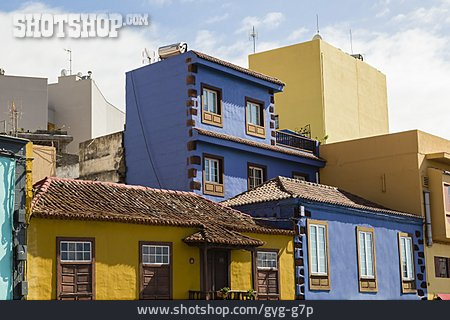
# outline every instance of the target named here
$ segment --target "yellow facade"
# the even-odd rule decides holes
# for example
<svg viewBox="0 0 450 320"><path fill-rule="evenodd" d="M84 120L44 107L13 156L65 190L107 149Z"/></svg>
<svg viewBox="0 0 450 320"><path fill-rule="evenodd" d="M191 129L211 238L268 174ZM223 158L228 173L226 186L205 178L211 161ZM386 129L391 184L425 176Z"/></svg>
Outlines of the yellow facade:
<svg viewBox="0 0 450 320"><path fill-rule="evenodd" d="M416 130L404 132L367 138L328 144L321 146L321 156L327 160L327 166L320 171L321 183L333 185L390 208L415 214L425 217L425 208L424 191L430 193L430 208L433 246L425 246L428 291L430 299L440 293L450 294L450 278L435 278L434 257L445 257L450 258L450 213L445 208L444 185L450 183L450 141Z"/></svg>
<svg viewBox="0 0 450 320"><path fill-rule="evenodd" d="M172 242L172 291L173 299L188 299L188 290L200 291L200 248L186 245L182 239L197 231L197 229L182 227L156 226L110 222L55 220L36 218L32 218L28 231L28 270L29 292L28 299L35 300L56 299L56 237L90 237L95 238L95 299L100 300L108 299L119 300L128 300L139 299L139 241ZM280 250L280 294L282 299L295 299L293 243L290 236L253 234L248 234L268 243L263 247ZM232 250L230 266L231 290L248 290L252 288L252 267L251 252L243 250Z"/></svg>
<svg viewBox="0 0 450 320"><path fill-rule="evenodd" d="M250 55L249 60L249 68L256 71L276 77L286 83L284 91L275 95L275 113L279 115L279 123L280 129L298 130L306 125L310 125L312 138L328 143L388 133L388 116L386 82L385 75L361 60L357 59L319 39Z"/></svg>

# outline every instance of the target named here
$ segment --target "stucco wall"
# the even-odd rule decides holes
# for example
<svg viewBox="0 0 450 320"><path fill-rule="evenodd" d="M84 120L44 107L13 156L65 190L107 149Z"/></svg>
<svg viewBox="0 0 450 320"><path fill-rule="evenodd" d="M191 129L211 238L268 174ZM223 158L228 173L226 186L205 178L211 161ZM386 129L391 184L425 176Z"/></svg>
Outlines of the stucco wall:
<svg viewBox="0 0 450 320"><path fill-rule="evenodd" d="M130 300L139 298L139 241L161 241L173 243L173 299L188 299L188 290L200 290L200 261L198 248L188 246L181 240L197 230L185 228L150 226L118 223L107 223L88 221L69 221L32 218L28 233L28 269L29 292L28 299L34 300L38 299L47 300L56 298L56 237L95 237L95 267L96 299L101 300L107 299ZM193 265L188 262L191 256L195 261Z"/></svg>
<svg viewBox="0 0 450 320"><path fill-rule="evenodd" d="M284 92L274 95L281 128L298 129L308 124L311 125L312 137L316 137L321 140L328 134L327 143L386 133L388 132L388 117L386 83L385 75L366 63L357 59L321 40L314 40L302 43L255 54L249 56L249 67L254 70L262 72L276 77L287 83Z"/></svg>
<svg viewBox="0 0 450 320"><path fill-rule="evenodd" d="M0 156L0 300L8 300L12 299L13 282L12 278L13 274L12 229L12 224L15 196L14 188L15 182L15 162L12 158Z"/></svg>
<svg viewBox="0 0 450 320"><path fill-rule="evenodd" d="M0 75L0 132L3 132L4 127L3 120L6 120L7 128L8 133L11 129L9 108L13 100L19 114L18 129L24 128L26 130L34 131L40 129L47 130L48 110L47 78L43 78Z"/></svg>
<svg viewBox="0 0 450 320"><path fill-rule="evenodd" d="M35 144L32 144L32 152L30 156L33 158L32 163L32 182L33 184L47 177L56 176L56 148L49 146L43 146Z"/></svg>

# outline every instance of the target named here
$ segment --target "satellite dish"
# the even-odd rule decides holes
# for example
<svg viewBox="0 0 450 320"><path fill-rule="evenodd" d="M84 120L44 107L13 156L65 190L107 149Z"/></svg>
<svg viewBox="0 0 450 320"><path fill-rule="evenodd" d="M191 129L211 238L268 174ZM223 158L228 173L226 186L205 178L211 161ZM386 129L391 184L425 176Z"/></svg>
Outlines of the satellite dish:
<svg viewBox="0 0 450 320"><path fill-rule="evenodd" d="M62 77L67 76L67 70L66 69L62 69L61 71L61 75Z"/></svg>
<svg viewBox="0 0 450 320"><path fill-rule="evenodd" d="M187 50L187 44L183 42L179 42L181 43L177 43L161 47L158 50L158 54L161 59L165 59L176 55L185 53Z"/></svg>

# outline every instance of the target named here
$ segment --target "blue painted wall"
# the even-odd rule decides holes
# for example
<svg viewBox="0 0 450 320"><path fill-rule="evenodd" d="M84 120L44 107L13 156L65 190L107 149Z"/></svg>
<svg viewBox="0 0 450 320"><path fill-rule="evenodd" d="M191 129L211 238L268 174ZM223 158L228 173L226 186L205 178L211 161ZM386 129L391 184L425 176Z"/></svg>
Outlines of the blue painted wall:
<svg viewBox="0 0 450 320"><path fill-rule="evenodd" d="M291 176L293 171L309 174L311 181L316 181L316 174L324 162L248 146L219 139L202 136L195 133L196 128L204 129L270 145L273 139L271 125L271 99L274 92L281 91L282 86L198 57L194 52L188 52L126 73L126 127L124 137L126 161L126 183L142 185L160 188L193 191L201 194L202 178L202 166L191 162L191 157L208 153L224 157L225 169L225 197L208 197L213 200L220 201L247 190L247 161L267 166L267 179L280 175ZM202 83L222 89L222 106L223 128L201 123L201 87ZM245 97L256 99L264 102L264 114L266 133L265 139L246 134L245 111ZM190 169L197 169L196 176L187 177ZM196 95L188 96L188 90L196 90ZM193 148L188 148L188 143L196 142ZM188 76L195 79L193 83L186 80Z"/></svg>
<svg viewBox="0 0 450 320"><path fill-rule="evenodd" d="M15 162L12 158L0 156L0 300L8 300L12 299L13 287L13 282L12 278L13 272L12 232L12 220L14 208L15 192L14 188L15 182Z"/></svg>
<svg viewBox="0 0 450 320"><path fill-rule="evenodd" d="M275 224L288 228L291 227L295 209L302 205L309 214L311 219L328 221L328 228L330 263L329 267L331 290L327 291L309 290L307 237L305 233L307 217L301 217L298 222L299 229L304 231L295 238L296 248L296 258L305 261L302 266L296 266L296 277L303 280L304 284L297 286L297 293L301 295L308 300L331 299L359 299L370 300L374 299L383 300L396 299L415 300L426 297L426 283L422 226L422 220L418 218L408 218L357 210L294 199L287 199L279 202L272 202L249 205L235 208L253 216L278 218L279 222ZM358 285L358 271L356 230L357 225L374 228L374 234L376 253L376 268L378 283L378 293L360 293ZM416 247L415 254L416 287L419 294L405 294L401 292L399 251L398 246L398 232L405 232L413 235L413 242Z"/></svg>

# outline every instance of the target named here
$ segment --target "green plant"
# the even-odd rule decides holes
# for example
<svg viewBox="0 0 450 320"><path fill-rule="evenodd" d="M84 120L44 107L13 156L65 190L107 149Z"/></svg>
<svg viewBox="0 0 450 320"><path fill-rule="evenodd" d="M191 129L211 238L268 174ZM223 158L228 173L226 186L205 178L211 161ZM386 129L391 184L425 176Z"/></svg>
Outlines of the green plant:
<svg viewBox="0 0 450 320"><path fill-rule="evenodd" d="M229 294L231 290L229 287L225 287L223 288L222 288L218 291L222 294L222 298L224 299L227 299Z"/></svg>
<svg viewBox="0 0 450 320"><path fill-rule="evenodd" d="M248 289L250 290L247 290L246 295L247 299L250 300L255 300L256 296L256 291L252 289Z"/></svg>

